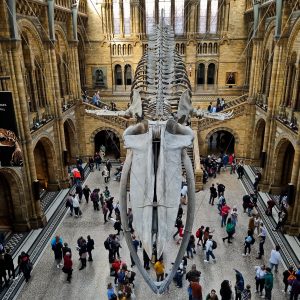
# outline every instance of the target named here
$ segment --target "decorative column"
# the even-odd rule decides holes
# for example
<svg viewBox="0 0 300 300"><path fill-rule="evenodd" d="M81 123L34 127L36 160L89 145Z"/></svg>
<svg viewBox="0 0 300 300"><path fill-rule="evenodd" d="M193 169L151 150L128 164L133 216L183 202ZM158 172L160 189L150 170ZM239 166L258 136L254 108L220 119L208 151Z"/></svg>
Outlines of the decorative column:
<svg viewBox="0 0 300 300"><path fill-rule="evenodd" d="M297 107L297 98L298 94L296 94L300 92L299 90L298 92L299 78L299 64L296 64L296 68L295 79L293 83L292 98L291 104L292 106L293 112L295 109L299 109L299 107Z"/></svg>
<svg viewBox="0 0 300 300"><path fill-rule="evenodd" d="M190 16L188 16L189 25L187 30L188 36L189 37L193 38L195 33L196 32L198 31L196 27L197 26L196 15L197 15L196 13L197 1L190 1ZM198 21L199 23L199 20Z"/></svg>
<svg viewBox="0 0 300 300"><path fill-rule="evenodd" d="M16 84L17 89L19 97L19 101L21 117L24 131L24 137L26 141L26 145L22 145L26 147L27 153L28 162L25 161L25 166L27 166L29 172L28 175L29 181L33 187L33 182L37 181L36 171L35 164L32 141L32 137L30 132L28 114L27 104L25 92L25 88L23 80L21 66L20 62L21 52L21 43L22 42L18 41L13 42L12 57L13 66L15 74ZM34 206L32 215L34 227L39 227L44 226L46 222L46 218L42 211L39 199L33 199L36 201L32 201Z"/></svg>

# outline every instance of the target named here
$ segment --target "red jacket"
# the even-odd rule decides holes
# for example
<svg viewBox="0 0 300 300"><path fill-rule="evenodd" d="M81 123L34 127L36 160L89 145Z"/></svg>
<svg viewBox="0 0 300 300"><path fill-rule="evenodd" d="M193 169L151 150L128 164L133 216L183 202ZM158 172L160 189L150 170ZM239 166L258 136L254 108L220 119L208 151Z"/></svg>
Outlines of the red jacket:
<svg viewBox="0 0 300 300"><path fill-rule="evenodd" d="M118 259L117 261L115 261L112 263L112 267L116 273L118 272L122 264L122 261L121 263Z"/></svg>
<svg viewBox="0 0 300 300"><path fill-rule="evenodd" d="M221 214L222 216L227 215L228 215L230 211L230 207L229 206L225 204L222 208L221 210Z"/></svg>
<svg viewBox="0 0 300 300"><path fill-rule="evenodd" d="M73 263L71 257L67 255L65 255L64 258L64 268L69 270L73 269L72 268Z"/></svg>

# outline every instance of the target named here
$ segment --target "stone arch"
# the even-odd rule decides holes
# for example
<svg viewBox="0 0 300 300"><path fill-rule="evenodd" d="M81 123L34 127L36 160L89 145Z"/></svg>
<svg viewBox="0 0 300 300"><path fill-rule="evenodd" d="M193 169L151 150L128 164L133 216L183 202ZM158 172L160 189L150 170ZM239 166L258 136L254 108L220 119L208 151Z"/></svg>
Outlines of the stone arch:
<svg viewBox="0 0 300 300"><path fill-rule="evenodd" d="M95 139L98 133L108 131L112 132L117 138L119 142L119 146L116 146L120 149L118 149L119 153L119 157L121 157L121 158L125 156L123 145L123 141L122 134L117 130L111 127L100 127L93 131L90 137L90 143L94 145L94 149L96 148L95 141Z"/></svg>
<svg viewBox="0 0 300 300"><path fill-rule="evenodd" d="M24 198L25 192L22 179L20 175L16 169L3 167L5 168L0 168L0 203L1 207L0 218L0 229L10 229L14 227L18 224L27 223L28 217L26 209L25 196Z"/></svg>
<svg viewBox="0 0 300 300"><path fill-rule="evenodd" d="M285 190L287 186L291 179L293 164L295 153L295 146L292 140L283 135L276 145L273 158L273 163L274 165L272 175L273 175L272 186L281 190L279 191Z"/></svg>
<svg viewBox="0 0 300 300"><path fill-rule="evenodd" d="M217 127L212 130L207 134L205 139L205 143L208 144L211 136L215 133L219 131L226 131L230 133L234 136L235 142L237 145L239 142L239 137L237 133L237 132L232 129L228 127Z"/></svg>
<svg viewBox="0 0 300 300"><path fill-rule="evenodd" d="M291 29L288 40L287 45L287 49L292 50L293 50L293 46L294 42L298 35L300 31L300 18L298 17L296 21L294 23Z"/></svg>
<svg viewBox="0 0 300 300"><path fill-rule="evenodd" d="M262 118L261 118L257 121L254 133L253 148L253 158L256 160L260 160L262 151L263 149L264 136L265 132L266 121Z"/></svg>
<svg viewBox="0 0 300 300"><path fill-rule="evenodd" d="M52 141L47 137L44 136L37 140L34 146L34 151L35 163L37 178L40 182L42 188L48 189L46 188L52 189L57 186L58 180L57 176L58 168L57 164L55 148Z"/></svg>
<svg viewBox="0 0 300 300"><path fill-rule="evenodd" d="M65 164L69 164L75 162L78 154L77 147L78 143L77 142L77 138L75 126L73 122L70 118L66 118L63 125L64 127L64 131L66 150L67 150L66 155L64 158L64 162Z"/></svg>
<svg viewBox="0 0 300 300"><path fill-rule="evenodd" d="M21 36L23 31L27 31L33 36L35 41L36 41L39 48L39 53L43 54L44 52L43 43L40 35L36 27L30 20L23 18L17 21L20 33ZM44 63L44 58L42 55L41 57ZM34 54L36 54L35 52Z"/></svg>

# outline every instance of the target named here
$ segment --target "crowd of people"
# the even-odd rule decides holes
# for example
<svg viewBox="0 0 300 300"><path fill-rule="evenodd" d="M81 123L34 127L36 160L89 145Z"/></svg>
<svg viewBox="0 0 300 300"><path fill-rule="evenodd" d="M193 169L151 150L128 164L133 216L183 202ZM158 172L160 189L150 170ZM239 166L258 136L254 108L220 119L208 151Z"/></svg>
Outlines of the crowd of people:
<svg viewBox="0 0 300 300"><path fill-rule="evenodd" d="M212 104L214 103L212 102L211 101L207 108L208 112L213 113L219 112L225 109L226 107L225 101L224 98L220 98L218 97L216 101L216 104Z"/></svg>

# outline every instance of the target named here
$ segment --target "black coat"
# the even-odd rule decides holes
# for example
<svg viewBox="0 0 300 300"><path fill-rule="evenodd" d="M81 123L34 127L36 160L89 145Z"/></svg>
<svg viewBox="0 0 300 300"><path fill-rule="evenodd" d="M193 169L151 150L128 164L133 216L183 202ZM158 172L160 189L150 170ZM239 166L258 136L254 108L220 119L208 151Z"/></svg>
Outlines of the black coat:
<svg viewBox="0 0 300 300"><path fill-rule="evenodd" d="M59 242L57 243L52 246L52 250L54 251L55 259L62 259L63 255L63 254L62 250L63 246L61 242Z"/></svg>
<svg viewBox="0 0 300 300"><path fill-rule="evenodd" d="M12 255L8 254L10 253L5 253L4 256L5 265L7 270L10 270L14 268L14 265Z"/></svg>

